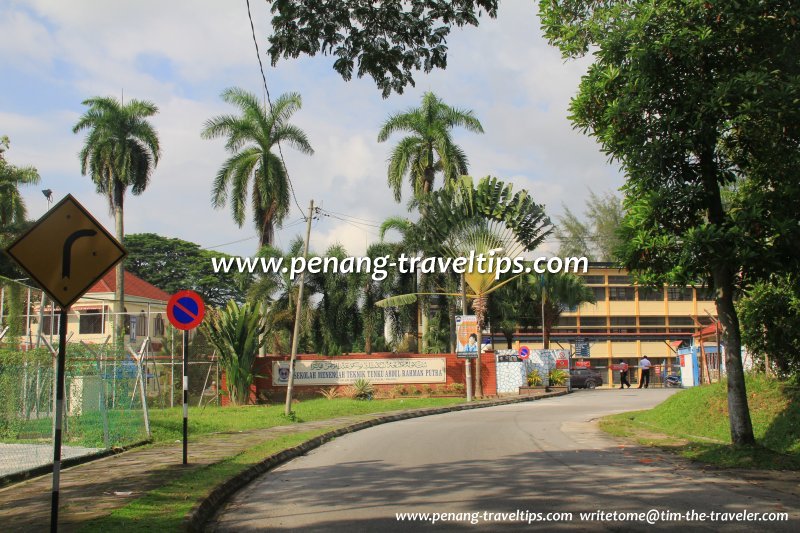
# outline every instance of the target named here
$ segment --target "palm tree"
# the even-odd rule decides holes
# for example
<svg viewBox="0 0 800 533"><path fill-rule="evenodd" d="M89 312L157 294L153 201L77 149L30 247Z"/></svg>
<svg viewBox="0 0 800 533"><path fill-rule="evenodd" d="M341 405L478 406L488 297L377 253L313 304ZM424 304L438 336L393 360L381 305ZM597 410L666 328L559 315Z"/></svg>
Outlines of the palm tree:
<svg viewBox="0 0 800 533"><path fill-rule="evenodd" d="M41 179L35 167L19 167L11 164L6 161L3 154L10 146L10 142L7 136L1 136L0 141L0 227L4 232L10 226L24 223L27 215L25 203L19 191L21 185L38 184Z"/></svg>
<svg viewBox="0 0 800 533"><path fill-rule="evenodd" d="M552 231L552 226L541 205L535 203L526 191L512 193L512 186L490 177L483 178L475 187L470 176L463 176L452 188L436 191L423 200L423 215L415 232L428 238L428 246L437 246L440 254L451 258L466 257L472 252L477 256L482 254L486 257L493 251L499 251L503 255L511 258L519 256L523 251L533 251ZM468 289L467 298L472 299L479 330L482 331L487 310L489 295L523 274L500 280L495 274L495 270L486 268L483 273L477 270L464 272L464 280ZM427 293L418 292L394 296L380 301L375 305L386 307L410 304L416 302L418 296ZM479 364L476 373L476 395L481 395L480 368ZM433 293L459 297L461 293Z"/></svg>
<svg viewBox="0 0 800 533"><path fill-rule="evenodd" d="M124 236L124 201L126 192L129 187L134 195L140 195L147 187L152 173L157 166L160 155L159 139L155 130L147 119L158 112L156 105L148 101L132 100L125 105L112 97L93 97L82 102L88 109L73 128L73 133L88 130L83 147L79 154L82 175L89 174L95 185L98 193L106 196L115 220L116 239L122 243ZM124 267L121 261L116 268L114 337L118 338L122 333L121 323L124 310Z"/></svg>
<svg viewBox="0 0 800 533"><path fill-rule="evenodd" d="M270 112L261 104L256 96L239 88L229 88L222 93L221 98L226 102L239 108L241 115L221 115L208 120L205 124L202 134L204 139L227 137L226 149L232 154L220 168L214 181L212 193L212 203L215 208L221 208L230 200L234 220L240 228L244 224L246 206L250 201L253 211L253 218L260 240L260 247L273 244L275 225L280 226L290 208L290 184L288 175L280 157L271 150L279 143L285 142L301 152L309 155L314 153L305 133L298 127L288 123L294 112L301 108L302 103L300 95L296 93L283 94L274 103Z"/></svg>
<svg viewBox="0 0 800 533"><path fill-rule="evenodd" d="M432 192L436 173L442 172L446 186L452 184L461 176L468 173L466 156L462 149L452 141L451 130L455 127L462 127L472 132L483 133L483 128L471 110L462 110L448 106L432 92L428 92L423 95L421 108L413 108L390 116L383 125L378 135L378 142L384 142L395 132L410 132L395 146L389 159L388 182L396 201L400 202L402 183L407 175L409 179L416 200Z"/></svg>
<svg viewBox="0 0 800 533"><path fill-rule="evenodd" d="M549 349L550 335L562 312L567 309L575 308L584 303L594 303L595 299L592 290L586 286L581 278L572 274L562 273L555 274L531 275L527 276L533 295L533 300L542 311L543 339L543 349Z"/></svg>

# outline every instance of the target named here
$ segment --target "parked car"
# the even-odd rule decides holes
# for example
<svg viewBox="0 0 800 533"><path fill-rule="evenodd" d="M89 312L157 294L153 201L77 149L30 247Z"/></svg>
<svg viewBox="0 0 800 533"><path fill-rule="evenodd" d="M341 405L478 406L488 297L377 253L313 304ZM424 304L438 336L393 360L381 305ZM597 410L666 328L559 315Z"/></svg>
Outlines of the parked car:
<svg viewBox="0 0 800 533"><path fill-rule="evenodd" d="M571 384L571 388L582 388L593 389L603 384L603 379L601 374L597 371L593 369L578 368L570 370Z"/></svg>

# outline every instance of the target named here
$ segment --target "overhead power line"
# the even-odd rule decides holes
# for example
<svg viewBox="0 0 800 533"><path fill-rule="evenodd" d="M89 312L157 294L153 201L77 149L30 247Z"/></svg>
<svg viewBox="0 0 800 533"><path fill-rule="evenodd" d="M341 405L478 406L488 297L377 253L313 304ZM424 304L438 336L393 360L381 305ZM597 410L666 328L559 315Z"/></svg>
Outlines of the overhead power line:
<svg viewBox="0 0 800 533"><path fill-rule="evenodd" d="M273 109L273 108L265 74L256 37L250 6L250 1L246 0L247 11L256 52L262 79L271 114ZM286 174L291 194L300 213L305 221L304 210L300 205L295 194L295 191L282 152L282 148L279 140L277 143L280 160Z"/></svg>

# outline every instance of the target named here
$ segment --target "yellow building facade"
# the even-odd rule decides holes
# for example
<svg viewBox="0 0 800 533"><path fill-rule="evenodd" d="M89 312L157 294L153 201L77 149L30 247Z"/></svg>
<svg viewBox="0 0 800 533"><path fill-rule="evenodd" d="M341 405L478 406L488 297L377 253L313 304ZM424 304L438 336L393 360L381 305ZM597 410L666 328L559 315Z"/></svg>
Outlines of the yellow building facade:
<svg viewBox="0 0 800 533"><path fill-rule="evenodd" d="M612 372L610 365L624 360L633 368L642 356L647 355L654 365L677 365L676 346L682 341L690 342L693 334L716 319L716 310L711 290L700 287L677 287L665 286L658 290L637 286L625 270L617 268L609 263L590 263L586 273L579 274L594 293L596 303L582 305L576 309L564 311L551 335L551 348L573 349L581 341L588 341L591 366L601 371L607 384L618 378L618 372ZM542 347L541 327L518 331L520 343L534 349Z"/></svg>

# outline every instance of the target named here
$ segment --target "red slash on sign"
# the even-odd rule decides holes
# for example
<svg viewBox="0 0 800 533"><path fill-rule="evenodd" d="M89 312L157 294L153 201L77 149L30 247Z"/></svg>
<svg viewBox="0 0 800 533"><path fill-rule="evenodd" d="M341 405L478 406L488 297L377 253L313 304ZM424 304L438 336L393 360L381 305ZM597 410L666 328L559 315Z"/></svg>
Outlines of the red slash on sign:
<svg viewBox="0 0 800 533"><path fill-rule="evenodd" d="M185 290L172 295L167 305L167 315L171 324L178 329L183 330L190 330L195 328L202 320L204 316L205 307L201 297L196 292Z"/></svg>

